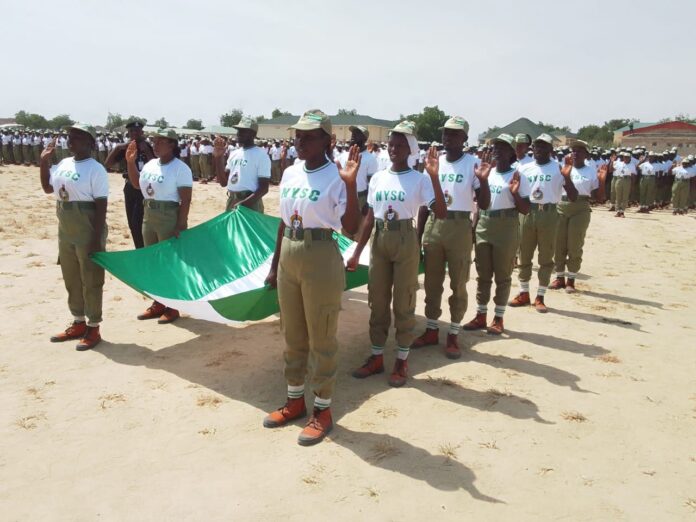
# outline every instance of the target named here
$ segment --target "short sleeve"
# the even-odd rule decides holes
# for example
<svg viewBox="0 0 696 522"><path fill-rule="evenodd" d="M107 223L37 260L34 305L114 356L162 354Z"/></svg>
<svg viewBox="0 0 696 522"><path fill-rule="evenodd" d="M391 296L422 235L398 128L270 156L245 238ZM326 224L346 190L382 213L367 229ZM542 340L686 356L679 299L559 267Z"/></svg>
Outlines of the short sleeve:
<svg viewBox="0 0 696 522"><path fill-rule="evenodd" d="M374 189L375 177L373 177L370 181L368 188L367 202L369 207L373 209L375 201L374 198Z"/></svg>
<svg viewBox="0 0 696 522"><path fill-rule="evenodd" d="M480 187L480 181L478 177L476 176L475 171L479 166L479 159L474 156L474 157L471 158L473 159L471 169L472 167L473 174L473 178L472 185L474 189L474 190L478 190Z"/></svg>
<svg viewBox="0 0 696 522"><path fill-rule="evenodd" d="M91 190L93 199L104 199L108 198L109 190L108 175L104 167L99 164L92 173L91 178Z"/></svg>
<svg viewBox="0 0 696 522"><path fill-rule="evenodd" d="M259 178L270 179L271 175L271 162L269 156L262 151L264 150L260 150L260 154L258 154L258 164L257 177Z"/></svg>
<svg viewBox="0 0 696 522"><path fill-rule="evenodd" d="M233 160L233 156L230 152L226 161L225 170L229 172L230 170L231 172L231 164Z"/></svg>
<svg viewBox="0 0 696 522"><path fill-rule="evenodd" d="M525 198L529 198L531 194L530 184L528 179L525 175L520 175L520 182L519 193L520 197Z"/></svg>
<svg viewBox="0 0 696 522"><path fill-rule="evenodd" d="M193 182L191 169L184 163L182 162L177 172L177 188L192 188Z"/></svg>
<svg viewBox="0 0 696 522"><path fill-rule="evenodd" d="M421 178L420 199L419 206L426 206L430 207L434 203L435 199L433 186L431 180L429 176L425 174L420 174Z"/></svg>
<svg viewBox="0 0 696 522"><path fill-rule="evenodd" d="M366 172L368 177L369 177L376 173L378 169L378 164L376 159L373 154L367 153L369 154L363 155L363 160L367 160L367 167Z"/></svg>
<svg viewBox="0 0 696 522"><path fill-rule="evenodd" d="M335 204L334 209L335 217L339 223L345 213L347 205L347 190L344 182L339 177L338 183L336 204Z"/></svg>
<svg viewBox="0 0 696 522"><path fill-rule="evenodd" d="M56 164L54 165L52 165L49 170L49 184L53 185L53 178L58 168L58 165Z"/></svg>

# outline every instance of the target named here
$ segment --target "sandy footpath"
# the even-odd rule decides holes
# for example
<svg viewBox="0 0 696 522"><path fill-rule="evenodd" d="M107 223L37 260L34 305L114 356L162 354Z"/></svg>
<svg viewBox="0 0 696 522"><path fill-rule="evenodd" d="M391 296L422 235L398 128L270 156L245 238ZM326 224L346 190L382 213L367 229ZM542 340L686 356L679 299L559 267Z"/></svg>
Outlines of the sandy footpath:
<svg viewBox="0 0 696 522"><path fill-rule="evenodd" d="M357 382L349 374L368 354L366 287L345 293L339 329L340 351L339 381L333 409L336 426L328 441L311 449L296 445L300 424L274 431L261 427L263 415L283 403L282 342L277 319L235 328L184 318L172 325L161 326L134 318L148 303L121 282L107 276L102 334L105 340L96 350L78 354L73 344L52 344L47 339L69 322L65 291L57 264L57 227L53 200L41 192L37 168L0 167L0 285L3 323L0 357L0 518L5 521L184 520L437 520L696 520L696 292L693 272L696 265L696 214L678 218L665 211L616 219L606 210L594 211L577 295L548 292L549 315L511 308L506 315L507 334L500 339L479 332L459 337L468 350L460 361L448 361L438 346L410 354L411 379L403 389L389 389L384 375ZM123 208L122 179L114 173L109 210L109 251L132 248ZM196 184L190 225L200 223L224 209L224 191L218 186ZM275 188L265 202L270 213L277 211ZM475 282L471 280L468 319L473 315ZM424 323L422 290L417 311L420 331ZM394 357L392 340L385 355L390 368Z"/></svg>

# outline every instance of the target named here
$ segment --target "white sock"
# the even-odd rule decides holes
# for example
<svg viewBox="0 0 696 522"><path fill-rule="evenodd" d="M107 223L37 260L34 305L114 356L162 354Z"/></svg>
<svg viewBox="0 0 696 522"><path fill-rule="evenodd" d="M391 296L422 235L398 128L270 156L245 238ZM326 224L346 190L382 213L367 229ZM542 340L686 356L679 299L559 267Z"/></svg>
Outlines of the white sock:
<svg viewBox="0 0 696 522"><path fill-rule="evenodd" d="M548 287L543 286L539 286L538 288L537 295L542 297L545 295L547 288Z"/></svg>
<svg viewBox="0 0 696 522"><path fill-rule="evenodd" d="M87 326L90 327L99 327L100 323L98 322L87 321Z"/></svg>
<svg viewBox="0 0 696 522"><path fill-rule="evenodd" d="M426 328L429 329L433 330L438 329L438 320L428 319L426 321Z"/></svg>
<svg viewBox="0 0 696 522"><path fill-rule="evenodd" d="M314 407L319 409L322 410L329 408L331 404L331 399L324 399L319 397L315 397L314 403Z"/></svg>
<svg viewBox="0 0 696 522"><path fill-rule="evenodd" d="M565 277L566 274L563 272L557 272L555 277L557 278L561 278Z"/></svg>
<svg viewBox="0 0 696 522"><path fill-rule="evenodd" d="M398 347L397 356L398 359L405 360L408 358L409 352L410 351L409 347Z"/></svg>
<svg viewBox="0 0 696 522"><path fill-rule="evenodd" d="M505 305L501 306L496 305L495 308L495 316L498 317L502 318L503 317L506 310L506 306Z"/></svg>
<svg viewBox="0 0 696 522"><path fill-rule="evenodd" d="M525 293L529 293L529 281L520 281L520 292Z"/></svg>
<svg viewBox="0 0 696 522"><path fill-rule="evenodd" d="M303 397L304 396L304 392L305 390L304 385L294 386L288 385L288 397L292 399L298 399Z"/></svg>
<svg viewBox="0 0 696 522"><path fill-rule="evenodd" d="M383 353L384 347L377 347L379 346L372 345L371 350L372 355L376 356L383 355Z"/></svg>
<svg viewBox="0 0 696 522"><path fill-rule="evenodd" d="M480 314L487 314L487 305L485 304L477 304L477 313Z"/></svg>
<svg viewBox="0 0 696 522"><path fill-rule="evenodd" d="M458 335L462 325L454 323L450 323L449 332L450 335Z"/></svg>
<svg viewBox="0 0 696 522"><path fill-rule="evenodd" d="M79 323L84 323L85 321L85 316L73 316L73 321Z"/></svg>
<svg viewBox="0 0 696 522"><path fill-rule="evenodd" d="M574 280L576 278L577 274L572 272L568 272L567 274L567 278L569 279L573 279Z"/></svg>

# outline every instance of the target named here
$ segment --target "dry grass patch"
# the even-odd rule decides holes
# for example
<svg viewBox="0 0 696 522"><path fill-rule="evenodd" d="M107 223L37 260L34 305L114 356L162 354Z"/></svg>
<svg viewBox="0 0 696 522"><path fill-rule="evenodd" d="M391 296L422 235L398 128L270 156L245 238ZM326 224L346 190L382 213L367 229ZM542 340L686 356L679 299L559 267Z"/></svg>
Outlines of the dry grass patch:
<svg viewBox="0 0 696 522"><path fill-rule="evenodd" d="M496 441L491 441L493 442L487 442L479 443L479 447L486 449L490 449L499 450L499 448L497 445Z"/></svg>
<svg viewBox="0 0 696 522"><path fill-rule="evenodd" d="M127 401L126 396L120 393L114 393L112 394L108 394L102 395L99 399L101 402L100 406L102 410L105 410L112 407L118 403L123 403Z"/></svg>
<svg viewBox="0 0 696 522"><path fill-rule="evenodd" d="M684 503L684 505L691 508L692 510L696 512L696 498L688 498Z"/></svg>
<svg viewBox="0 0 696 522"><path fill-rule="evenodd" d="M429 384L441 386L456 386L456 382L448 378L442 377L435 377L427 376L426 382Z"/></svg>
<svg viewBox="0 0 696 522"><path fill-rule="evenodd" d="M581 423L589 420L581 413L576 411L574 412L564 412L561 414L562 418L568 421Z"/></svg>
<svg viewBox="0 0 696 522"><path fill-rule="evenodd" d="M215 434L217 430L215 429L217 428L205 428L203 429L198 431L199 434L205 436L211 436Z"/></svg>
<svg viewBox="0 0 696 522"><path fill-rule="evenodd" d="M46 418L44 414L37 414L34 415L23 417L17 420L15 424L21 429L30 430L34 429L38 426L38 422Z"/></svg>
<svg viewBox="0 0 696 522"><path fill-rule="evenodd" d="M197 398L197 406L201 407L205 407L216 408L223 402L219 397L212 395L204 395Z"/></svg>
<svg viewBox="0 0 696 522"><path fill-rule="evenodd" d="M439 449L440 454L444 456L448 460L457 460L457 452L458 446L455 446L449 443L445 443L440 445L438 449Z"/></svg>
<svg viewBox="0 0 696 522"><path fill-rule="evenodd" d="M621 361L617 356L610 354L603 354L605 355L596 356L595 359L602 362L616 364L620 363Z"/></svg>
<svg viewBox="0 0 696 522"><path fill-rule="evenodd" d="M372 452L368 458L369 461L374 462L378 462L388 458L394 457L400 453L400 449L396 448L392 441L387 440L376 443L372 448Z"/></svg>

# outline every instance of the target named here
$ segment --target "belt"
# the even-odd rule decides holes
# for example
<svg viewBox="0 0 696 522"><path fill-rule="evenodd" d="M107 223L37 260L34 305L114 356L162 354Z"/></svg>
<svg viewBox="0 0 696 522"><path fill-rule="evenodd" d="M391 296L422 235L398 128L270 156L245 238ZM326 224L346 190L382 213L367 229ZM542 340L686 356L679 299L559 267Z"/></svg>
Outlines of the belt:
<svg viewBox="0 0 696 522"><path fill-rule="evenodd" d="M368 192L368 190L363 190L365 191L360 191L357 193L358 197L363 197L367 196Z"/></svg>
<svg viewBox="0 0 696 522"><path fill-rule="evenodd" d="M245 199L253 193L252 191L228 191L228 197L235 199Z"/></svg>
<svg viewBox="0 0 696 522"><path fill-rule="evenodd" d="M294 241L300 241L305 239L305 237L310 237L314 241L326 241L333 240L333 230L331 229L318 228L300 229L295 229L286 226L284 230L284 237Z"/></svg>
<svg viewBox="0 0 696 522"><path fill-rule="evenodd" d="M576 201L589 201L590 197L588 196L582 195L578 195ZM570 201L567 195L563 195L561 199L562 201L566 202L570 202Z"/></svg>
<svg viewBox="0 0 696 522"><path fill-rule="evenodd" d="M471 212L469 211L452 211L448 210L446 219L450 220L465 219L470 219L470 216Z"/></svg>
<svg viewBox="0 0 696 522"><path fill-rule="evenodd" d="M555 210L556 208L556 204L554 203L539 204L535 203L531 203L529 207L533 210L540 211L546 211Z"/></svg>
<svg viewBox="0 0 696 522"><path fill-rule="evenodd" d="M399 220L387 221L380 219L375 219L375 226L378 231L385 231L410 230L414 228L412 219L405 219Z"/></svg>
<svg viewBox="0 0 696 522"><path fill-rule="evenodd" d="M493 218L506 217L518 217L519 213L516 208L507 208L509 209L485 210L481 209L479 212L480 216L484 216Z"/></svg>
<svg viewBox="0 0 696 522"><path fill-rule="evenodd" d="M57 207L64 210L75 209L96 209L96 204L92 201L67 201L57 200Z"/></svg>
<svg viewBox="0 0 696 522"><path fill-rule="evenodd" d="M151 199L144 199L144 207L152 209L157 209L178 208L180 203L171 201L159 201Z"/></svg>

